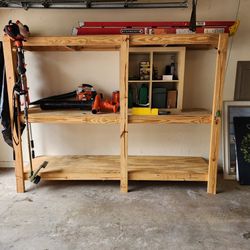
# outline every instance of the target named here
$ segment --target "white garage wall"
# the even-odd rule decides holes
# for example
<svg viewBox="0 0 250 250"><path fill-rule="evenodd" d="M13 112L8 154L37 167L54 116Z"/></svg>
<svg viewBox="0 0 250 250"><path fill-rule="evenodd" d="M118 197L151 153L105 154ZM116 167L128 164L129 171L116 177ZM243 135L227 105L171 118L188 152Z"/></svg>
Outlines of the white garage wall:
<svg viewBox="0 0 250 250"><path fill-rule="evenodd" d="M91 81L101 90L108 93L117 88L119 77L118 63L119 58L116 52L47 53L27 53L28 73L28 78L32 99L52 94L60 93L73 90L79 83ZM154 21L189 20L191 9L163 9L141 10L11 10L0 10L0 28L10 19L14 20L19 19L24 23L28 24L33 35L70 35L72 27L80 20L89 21ZM118 126L113 126L45 125L37 124L33 126L37 154L119 154ZM170 125L166 126L160 125L153 126L145 125L129 125L129 154L172 155L200 155L208 158L209 146L210 127L206 125ZM211 107L213 87L215 51L187 51L184 103L185 107L200 107L207 108ZM235 37L230 40L231 51L227 69L224 96L228 100L233 98L236 66L237 60L250 60L249 44L250 40L248 11L250 7L250 1L241 0L238 18L241 20L241 25ZM197 11L197 20L235 20L237 12L238 0L200 0ZM0 161L6 161L11 160L11 150L0 140Z"/></svg>

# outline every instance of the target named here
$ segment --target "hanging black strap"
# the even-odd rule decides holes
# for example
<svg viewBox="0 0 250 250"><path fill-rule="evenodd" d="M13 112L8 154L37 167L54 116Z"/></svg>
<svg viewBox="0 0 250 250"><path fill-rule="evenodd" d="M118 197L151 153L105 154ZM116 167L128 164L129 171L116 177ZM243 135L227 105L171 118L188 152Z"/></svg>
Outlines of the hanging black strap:
<svg viewBox="0 0 250 250"><path fill-rule="evenodd" d="M9 104L7 88L7 84L5 70L4 59L3 54L2 43L0 43L0 120L2 127L2 133L4 140L9 146L13 147L13 141L11 127L11 121L9 109ZM18 111L16 106L15 108L15 103L14 98L11 104L12 105L14 110L13 115L13 123L14 121L13 127L17 129L17 115ZM21 133L24 129L24 125L25 124L21 123ZM15 143L17 144L20 142L16 141ZM13 98L15 96L13 92ZM18 131L15 132L18 134Z"/></svg>
<svg viewBox="0 0 250 250"><path fill-rule="evenodd" d="M3 127L2 130L3 137L5 141L8 145L12 147L12 139L11 126L10 119L9 106L7 90L6 78L5 71L4 61L3 52L2 43L0 43L0 119L2 127Z"/></svg>
<svg viewBox="0 0 250 250"><path fill-rule="evenodd" d="M189 30L194 31L192 32L196 32L196 14L197 0L192 0L192 11L190 21Z"/></svg>

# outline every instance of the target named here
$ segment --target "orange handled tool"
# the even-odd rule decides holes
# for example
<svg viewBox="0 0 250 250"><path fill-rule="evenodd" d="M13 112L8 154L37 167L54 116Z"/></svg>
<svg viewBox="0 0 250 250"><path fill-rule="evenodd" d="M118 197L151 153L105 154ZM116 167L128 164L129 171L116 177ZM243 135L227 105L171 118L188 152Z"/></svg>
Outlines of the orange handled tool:
<svg viewBox="0 0 250 250"><path fill-rule="evenodd" d="M119 91L114 91L112 94L112 104L119 104L120 102L120 95Z"/></svg>
<svg viewBox="0 0 250 250"><path fill-rule="evenodd" d="M92 106L92 113L95 114L99 112L112 112L116 113L119 109L119 103L113 104L112 105L112 101L108 99L104 101L102 100L102 96L98 94L98 95L95 96L95 99Z"/></svg>

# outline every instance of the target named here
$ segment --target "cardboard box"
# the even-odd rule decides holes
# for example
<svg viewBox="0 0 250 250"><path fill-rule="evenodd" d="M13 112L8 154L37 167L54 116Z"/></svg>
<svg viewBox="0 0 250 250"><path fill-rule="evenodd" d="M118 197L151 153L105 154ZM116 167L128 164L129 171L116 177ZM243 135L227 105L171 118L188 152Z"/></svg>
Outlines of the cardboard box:
<svg viewBox="0 0 250 250"><path fill-rule="evenodd" d="M176 108L177 106L177 91L175 90L170 90L172 91L168 91L167 94L167 108Z"/></svg>
<svg viewBox="0 0 250 250"><path fill-rule="evenodd" d="M172 81L173 79L173 75L163 75L162 78L162 80L168 81Z"/></svg>

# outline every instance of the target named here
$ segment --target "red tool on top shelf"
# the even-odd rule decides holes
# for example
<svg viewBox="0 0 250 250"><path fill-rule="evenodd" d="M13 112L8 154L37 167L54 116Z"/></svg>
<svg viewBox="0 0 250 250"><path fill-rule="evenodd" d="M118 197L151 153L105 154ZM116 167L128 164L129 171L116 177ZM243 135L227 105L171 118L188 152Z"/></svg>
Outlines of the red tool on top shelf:
<svg viewBox="0 0 250 250"><path fill-rule="evenodd" d="M196 21L196 31L194 32L190 30L190 22L80 22L78 27L73 28L73 35L90 35L121 34L181 34L204 33L228 33L232 35L236 32L239 25L239 21Z"/></svg>

